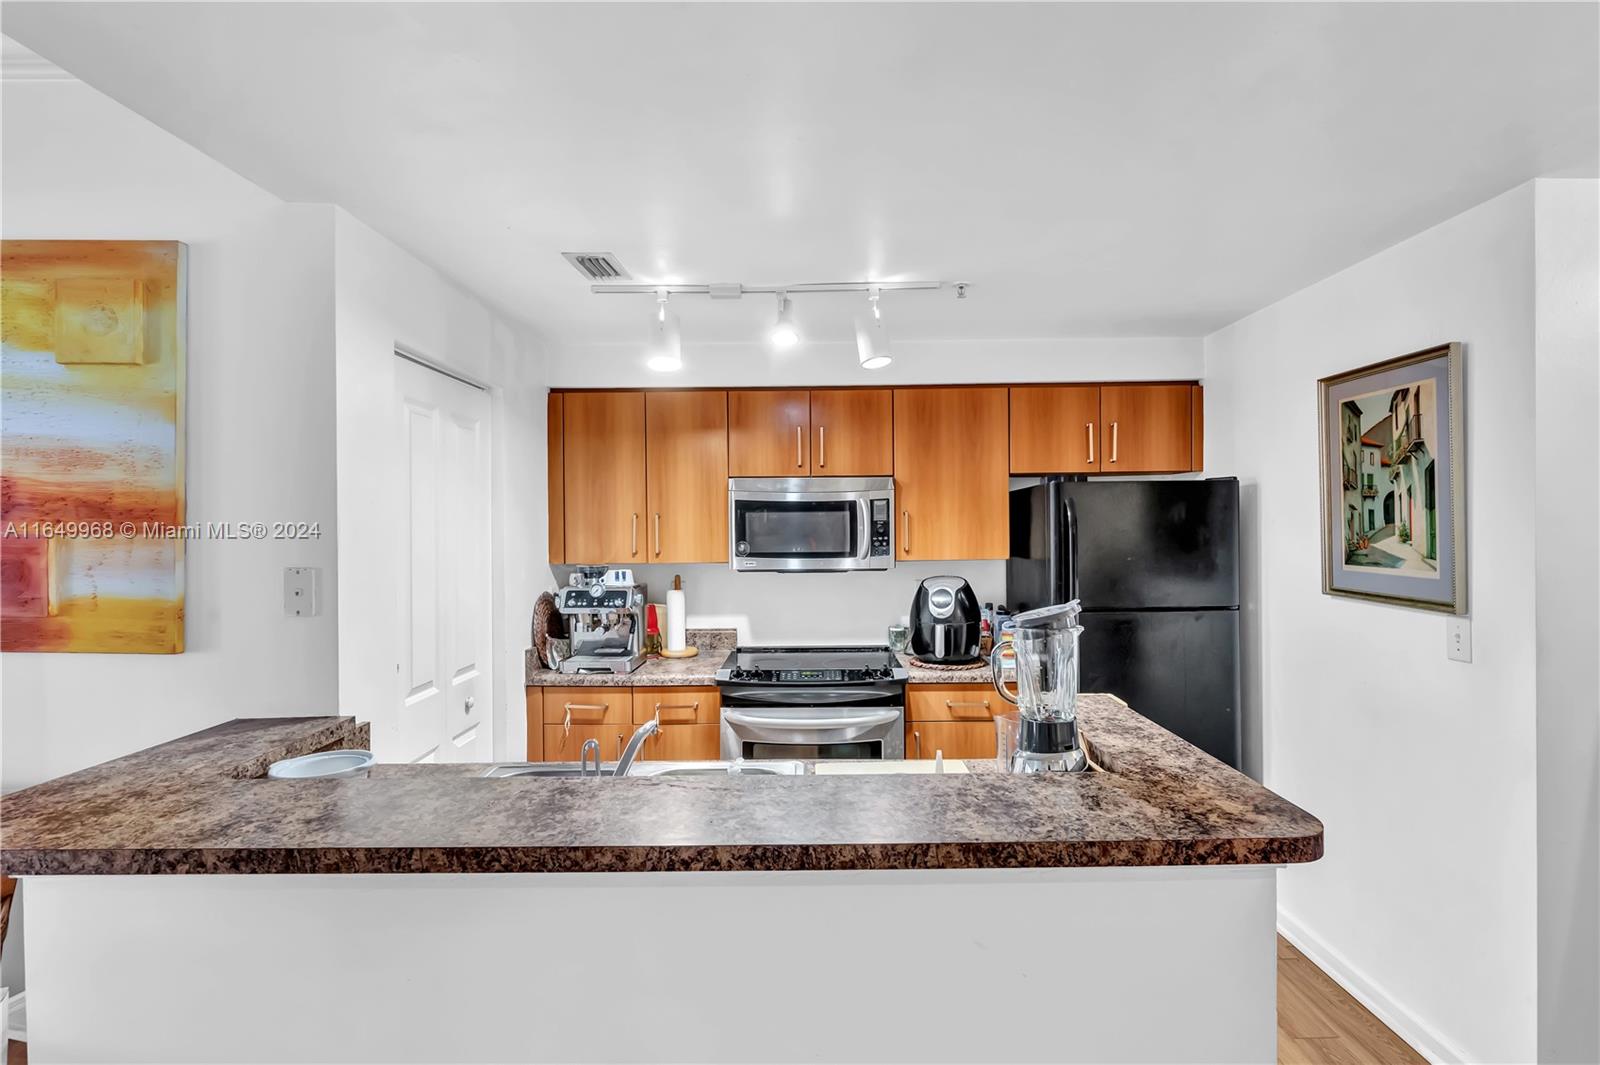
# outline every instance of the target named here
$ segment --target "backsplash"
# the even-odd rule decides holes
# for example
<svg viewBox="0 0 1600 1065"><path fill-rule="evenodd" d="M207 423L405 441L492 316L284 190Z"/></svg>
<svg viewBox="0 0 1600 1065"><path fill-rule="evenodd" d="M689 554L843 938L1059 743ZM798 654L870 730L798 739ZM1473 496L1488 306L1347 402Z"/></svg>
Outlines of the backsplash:
<svg viewBox="0 0 1600 1065"><path fill-rule="evenodd" d="M907 615L918 583L926 577L947 574L962 576L971 584L980 602L1003 602L1005 589L1005 560L899 563L891 570L836 573L738 573L724 565L639 565L632 567L636 577L647 584L650 600L662 604L675 574L683 577L689 628L737 628L741 642L764 644L885 643L887 627ZM574 567L557 565L550 568L563 584Z"/></svg>

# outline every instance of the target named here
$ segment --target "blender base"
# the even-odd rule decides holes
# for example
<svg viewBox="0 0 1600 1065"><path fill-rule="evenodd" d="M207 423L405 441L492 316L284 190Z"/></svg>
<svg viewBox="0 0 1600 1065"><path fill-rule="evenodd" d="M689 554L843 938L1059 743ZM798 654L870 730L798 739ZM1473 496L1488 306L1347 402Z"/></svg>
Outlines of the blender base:
<svg viewBox="0 0 1600 1065"><path fill-rule="evenodd" d="M1015 774L1072 773L1085 771L1089 768L1085 752L1080 748L1074 748L1070 750L1045 753L1018 750L1012 758L1011 772Z"/></svg>

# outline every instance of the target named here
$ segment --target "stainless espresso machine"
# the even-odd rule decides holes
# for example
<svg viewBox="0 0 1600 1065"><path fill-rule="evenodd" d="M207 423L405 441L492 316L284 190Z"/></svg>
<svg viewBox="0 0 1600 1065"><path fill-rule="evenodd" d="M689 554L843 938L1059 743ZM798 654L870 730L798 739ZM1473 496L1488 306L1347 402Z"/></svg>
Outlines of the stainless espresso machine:
<svg viewBox="0 0 1600 1065"><path fill-rule="evenodd" d="M636 582L630 569L609 569L604 566L579 566L556 596L558 612L563 615L570 640L570 655L561 662L559 669L561 673L630 673L644 662L643 644L645 632L646 587Z"/></svg>

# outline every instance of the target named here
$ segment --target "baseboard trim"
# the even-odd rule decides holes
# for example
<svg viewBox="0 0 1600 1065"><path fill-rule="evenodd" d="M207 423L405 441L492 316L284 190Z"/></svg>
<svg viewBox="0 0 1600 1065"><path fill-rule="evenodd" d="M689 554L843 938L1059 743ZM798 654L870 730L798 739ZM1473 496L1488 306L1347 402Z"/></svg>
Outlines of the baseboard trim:
<svg viewBox="0 0 1600 1065"><path fill-rule="evenodd" d="M1471 1060L1466 1053L1399 1003L1386 989L1368 977L1341 954L1313 935L1293 917L1280 909L1277 916L1278 931L1296 948L1377 1017L1399 1037L1434 1065L1458 1065Z"/></svg>
<svg viewBox="0 0 1600 1065"><path fill-rule="evenodd" d="M27 1042L25 999L25 991L10 998L7 1005L9 1038L19 1042Z"/></svg>

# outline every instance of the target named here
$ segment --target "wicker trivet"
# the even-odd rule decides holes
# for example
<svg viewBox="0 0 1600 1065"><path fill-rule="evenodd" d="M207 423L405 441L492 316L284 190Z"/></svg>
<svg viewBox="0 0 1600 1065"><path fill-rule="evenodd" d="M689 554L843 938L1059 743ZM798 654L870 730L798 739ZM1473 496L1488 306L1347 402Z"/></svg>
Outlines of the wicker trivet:
<svg viewBox="0 0 1600 1065"><path fill-rule="evenodd" d="M908 655L908 664L921 668L943 672L960 672L977 670L987 668L989 664L981 659L972 663L958 664L937 663L927 662L917 657Z"/></svg>

